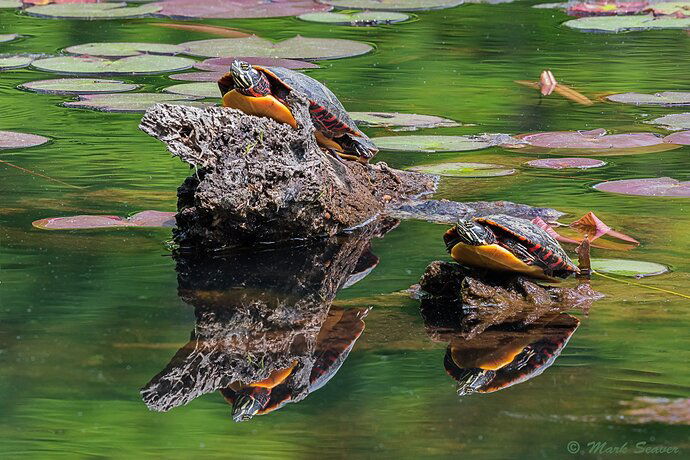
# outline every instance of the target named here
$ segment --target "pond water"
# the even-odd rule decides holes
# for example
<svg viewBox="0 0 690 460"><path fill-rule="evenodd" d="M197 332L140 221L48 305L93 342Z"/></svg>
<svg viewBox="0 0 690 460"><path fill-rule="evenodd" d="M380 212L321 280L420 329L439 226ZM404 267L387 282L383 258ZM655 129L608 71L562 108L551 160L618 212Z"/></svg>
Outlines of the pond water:
<svg viewBox="0 0 690 460"><path fill-rule="evenodd" d="M461 396L443 364L448 343L429 334L417 302L397 293L416 283L430 261L449 260L441 239L446 226L406 220L385 236L371 241L371 250L381 261L367 277L336 295L335 306L372 308L365 320L366 328L337 373L320 389L299 402L243 423L233 423L229 406L216 391L164 413L149 411L138 393L187 342L196 324L194 302L184 295L168 245L171 229L124 229L109 231L49 232L32 228L31 221L52 216L99 213L125 216L144 209L175 211L176 189L190 170L137 128L141 115L98 112L61 107L69 97L18 91L16 85L54 76L31 69L0 72L0 130L30 132L52 138L52 143L31 149L2 151L0 160L64 181L72 188L0 163L0 457L244 457L303 458L329 456L544 458L569 457L574 441L590 456L588 444L668 446L690 453L686 400L684 421L645 420L628 414L632 407L690 397L690 314L688 300L650 287L690 294L690 199L615 195L591 188L602 180L668 176L690 181L689 146L661 153L599 157L608 163L600 169L559 171L524 168L523 163L540 157L498 148L462 153L380 153L375 159L399 167L447 161L495 163L519 168L516 175L484 179L443 178L436 197L462 201L505 200L560 209L568 223L591 210L616 229L637 238L642 244L629 252L594 249L593 256L655 261L672 267L672 272L626 284L595 276L593 286L607 296L585 313L571 312L581 323L556 361L540 375L499 391ZM654 31L619 34L584 34L560 25L569 18L559 10L532 9L527 2L493 5L473 4L451 9L420 13L407 23L367 28L329 26L304 22L294 18L196 21L240 28L274 40L300 35L354 39L375 45L373 53L323 62L308 74L330 86L349 111L394 111L437 115L461 121L464 126L420 131L414 134L516 133L604 128L612 132L666 131L642 122L683 109L600 103L586 107L515 84L513 80L536 80L543 69L551 67L556 77L593 98L606 92L687 90L690 39L685 31ZM0 53L55 53L70 45L102 41L145 41L171 43L210 38L209 34L153 27L161 18L100 21L45 20L0 8L0 33L22 33L21 40L0 44ZM164 75L122 78L153 92L176 83ZM366 130L370 136L396 134L380 128ZM279 260L271 266L280 280L283 265Z"/></svg>

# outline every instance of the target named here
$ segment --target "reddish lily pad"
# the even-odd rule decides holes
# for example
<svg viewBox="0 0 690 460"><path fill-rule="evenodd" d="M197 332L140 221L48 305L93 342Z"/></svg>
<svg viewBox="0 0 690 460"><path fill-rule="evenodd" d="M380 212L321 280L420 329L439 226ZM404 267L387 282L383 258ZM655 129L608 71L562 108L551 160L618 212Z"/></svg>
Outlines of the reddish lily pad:
<svg viewBox="0 0 690 460"><path fill-rule="evenodd" d="M604 273L622 276L640 278L664 274L670 271L668 267L657 263L642 261L623 259L591 259L591 266L594 271Z"/></svg>
<svg viewBox="0 0 690 460"><path fill-rule="evenodd" d="M121 93L119 94L102 94L84 95L80 96L78 101L72 102L66 102L62 105L72 108L80 108L108 112L123 112L130 113L143 112L153 105L160 103L200 106L208 106L208 103L193 102L199 97L180 95L156 93Z"/></svg>
<svg viewBox="0 0 690 460"><path fill-rule="evenodd" d="M647 196L680 197L690 197L690 181L683 182L667 177L650 178L609 181L597 184L594 188L601 191L628 195Z"/></svg>
<svg viewBox="0 0 690 460"><path fill-rule="evenodd" d="M404 21L409 19L408 15L402 13L386 11L366 11L362 12L342 13L326 12L308 13L299 15L298 18L305 21L338 25L359 26L372 26L382 24L390 24Z"/></svg>
<svg viewBox="0 0 690 460"><path fill-rule="evenodd" d="M690 145L690 131L681 131L683 132L678 132L665 137L664 141L672 144L685 145Z"/></svg>
<svg viewBox="0 0 690 460"><path fill-rule="evenodd" d="M130 84L117 80L111 80L80 78L66 78L62 79L41 80L24 83L18 88L45 94L84 94L107 93L124 92L133 90L139 88L140 85Z"/></svg>
<svg viewBox="0 0 690 460"><path fill-rule="evenodd" d="M400 113L374 112L350 112L351 117L359 124L366 126L377 127L400 127L399 131L410 131L425 128L448 127L456 127L461 125L452 120L436 116Z"/></svg>
<svg viewBox="0 0 690 460"><path fill-rule="evenodd" d="M599 160L588 158L577 158L554 158L533 160L526 163L526 165L537 168L560 169L567 169L571 168L576 169L582 169L597 168L606 165L606 162Z"/></svg>
<svg viewBox="0 0 690 460"><path fill-rule="evenodd" d="M571 4L567 6L567 14L574 16L580 16L623 15L640 13L648 7L649 3L646 1L630 1L610 2L606 1L593 3L589 2L579 2Z"/></svg>
<svg viewBox="0 0 690 460"><path fill-rule="evenodd" d="M175 227L175 212L165 212L148 210L137 213L128 218L123 218L118 216L98 215L81 215L68 217L48 218L35 221L31 224L37 228L47 230L75 230L88 229L111 228L134 227Z"/></svg>
<svg viewBox="0 0 690 460"><path fill-rule="evenodd" d="M166 88L163 91L170 93L193 96L204 98L220 98L221 95L217 83L211 82L202 82L198 83L187 83L174 85Z"/></svg>
<svg viewBox="0 0 690 460"><path fill-rule="evenodd" d="M655 29L683 29L690 28L690 18L678 18L666 16L658 17L650 16L608 16L586 17L568 21L563 25L585 32L604 32L615 33L629 31L635 31Z"/></svg>
<svg viewBox="0 0 690 460"><path fill-rule="evenodd" d="M14 40L20 35L16 34L0 34L0 43L7 42Z"/></svg>
<svg viewBox="0 0 690 460"><path fill-rule="evenodd" d="M679 114L672 114L657 118L651 121L650 123L664 125L664 127L670 130L690 129L690 113L683 113Z"/></svg>
<svg viewBox="0 0 690 460"><path fill-rule="evenodd" d="M493 164L477 163L454 162L452 163L446 163L425 165L421 165L408 168L410 170L424 173L452 177L477 178L498 177L516 174L516 170L502 165Z"/></svg>
<svg viewBox="0 0 690 460"><path fill-rule="evenodd" d="M211 72L202 71L198 72L192 72L173 74L168 77L173 80L183 81L206 82L216 82L226 74L226 72Z"/></svg>
<svg viewBox="0 0 690 460"><path fill-rule="evenodd" d="M35 60L32 65L35 69L51 72L65 74L93 74L116 75L142 75L163 73L189 69L194 64L194 60L188 58L173 56L140 55L113 60L96 57L66 56Z"/></svg>
<svg viewBox="0 0 690 460"><path fill-rule="evenodd" d="M690 92L682 92L668 91L652 94L634 93L634 92L617 94L606 96L609 101L638 105L650 105L675 106L690 105Z"/></svg>
<svg viewBox="0 0 690 460"><path fill-rule="evenodd" d="M451 152L477 150L490 147L491 143L477 137L467 136L427 136L415 135L413 136L400 136L378 137L372 139L377 147L382 150L387 151L416 152Z"/></svg>
<svg viewBox="0 0 690 460"><path fill-rule="evenodd" d="M187 42L180 44L188 49L187 54L203 57L222 57L230 55L315 60L335 59L355 56L367 53L373 49L367 44L350 40L340 39L303 37L299 35L277 43L255 36L231 39L212 39Z"/></svg>
<svg viewBox="0 0 690 460"><path fill-rule="evenodd" d="M15 149L33 147L41 145L49 142L49 139L45 137L37 135L7 131L0 131L0 149Z"/></svg>
<svg viewBox="0 0 690 460"><path fill-rule="evenodd" d="M263 18L272 17L295 16L310 12L329 11L331 7L327 5L317 3L311 0L273 0L269 1L261 0L205 0L201 2L197 0L166 0L152 4L160 7L159 15L169 17L200 18Z"/></svg>
<svg viewBox="0 0 690 460"><path fill-rule="evenodd" d="M103 43L90 43L68 47L65 51L72 54L115 58L122 57L136 56L142 54L171 55L182 53L186 50L183 46L176 45L157 43L127 42L107 42Z"/></svg>
<svg viewBox="0 0 690 460"><path fill-rule="evenodd" d="M116 3L74 3L52 4L40 6L36 6L25 9L26 13L33 16L49 18L78 19L117 19L149 16L161 10L160 6L154 4L150 4L133 7L127 7L126 2L118 2Z"/></svg>
<svg viewBox="0 0 690 460"><path fill-rule="evenodd" d="M340 9L360 9L390 11L419 11L450 8L457 6L465 2L462 0L318 0L322 3L334 6Z"/></svg>
<svg viewBox="0 0 690 460"><path fill-rule="evenodd" d="M8 70L21 68L29 66L34 60L34 58L29 56L0 56L0 71L4 70Z"/></svg>
<svg viewBox="0 0 690 460"><path fill-rule="evenodd" d="M276 66L291 69L305 69L320 68L317 64L300 60L263 57L243 57L223 57L209 58L194 64L195 68L206 71L219 72L225 73L229 70L231 65L234 60L238 60L248 62L249 64L263 66Z"/></svg>

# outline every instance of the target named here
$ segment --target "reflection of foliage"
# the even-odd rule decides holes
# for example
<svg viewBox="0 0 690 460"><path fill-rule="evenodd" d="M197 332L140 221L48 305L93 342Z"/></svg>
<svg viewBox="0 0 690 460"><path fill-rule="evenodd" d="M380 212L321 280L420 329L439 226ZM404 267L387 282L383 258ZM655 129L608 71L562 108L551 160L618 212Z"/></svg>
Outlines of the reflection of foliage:
<svg viewBox="0 0 690 460"><path fill-rule="evenodd" d="M654 397L638 397L631 401L621 403L627 407L623 412L624 420L629 423L639 424L652 423L660 423L674 425L690 425L690 399L674 399Z"/></svg>

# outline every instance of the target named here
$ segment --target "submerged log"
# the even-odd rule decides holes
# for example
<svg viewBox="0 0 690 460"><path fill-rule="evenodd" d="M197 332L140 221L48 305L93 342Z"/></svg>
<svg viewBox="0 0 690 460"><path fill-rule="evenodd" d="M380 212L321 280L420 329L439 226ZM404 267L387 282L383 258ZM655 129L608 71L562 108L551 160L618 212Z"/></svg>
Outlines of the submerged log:
<svg viewBox="0 0 690 460"><path fill-rule="evenodd" d="M335 234L369 221L383 212L388 204L398 203L435 191L438 176L394 170L381 161L375 165L340 160L322 151L315 142L307 101L295 93L288 100L300 128L295 129L267 118L251 116L233 109L217 107L206 108L161 104L148 110L141 121L140 129L165 143L171 153L195 169L178 190L178 211L174 236L179 245L212 248Z"/></svg>

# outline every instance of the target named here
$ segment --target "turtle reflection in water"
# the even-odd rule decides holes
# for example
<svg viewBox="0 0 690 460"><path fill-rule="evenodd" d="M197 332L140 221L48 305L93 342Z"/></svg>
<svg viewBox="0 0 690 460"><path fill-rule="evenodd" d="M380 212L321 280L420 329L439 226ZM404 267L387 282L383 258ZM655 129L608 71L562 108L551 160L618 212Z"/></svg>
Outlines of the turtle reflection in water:
<svg viewBox="0 0 690 460"><path fill-rule="evenodd" d="M271 67L253 66L243 61L234 61L229 72L217 81L221 93L224 106L237 109L250 115L269 117L281 123L285 123L297 129L297 123L286 101L287 96L292 90L308 98L310 115L316 129L315 136L319 146L344 158L366 162L379 151L370 139L362 133L334 94L320 82L304 74L280 67Z"/></svg>
<svg viewBox="0 0 690 460"><path fill-rule="evenodd" d="M323 386L337 373L363 331L365 326L363 319L368 313L368 309L344 309L332 308L317 337L313 363L309 377L308 393L318 390ZM247 421L255 415L264 415L282 407L292 399L293 383L291 377L301 369L297 361L293 361L290 366L274 371L268 378L248 384L235 382L228 387L220 390L227 402L232 405L232 417L235 422Z"/></svg>
<svg viewBox="0 0 690 460"><path fill-rule="evenodd" d="M447 373L458 382L458 394L462 396L474 393L491 393L525 381L537 376L552 365L579 325L579 320L574 316L564 313L560 313L541 318L538 322L514 330L490 329L472 339L454 338L447 349L444 362Z"/></svg>

